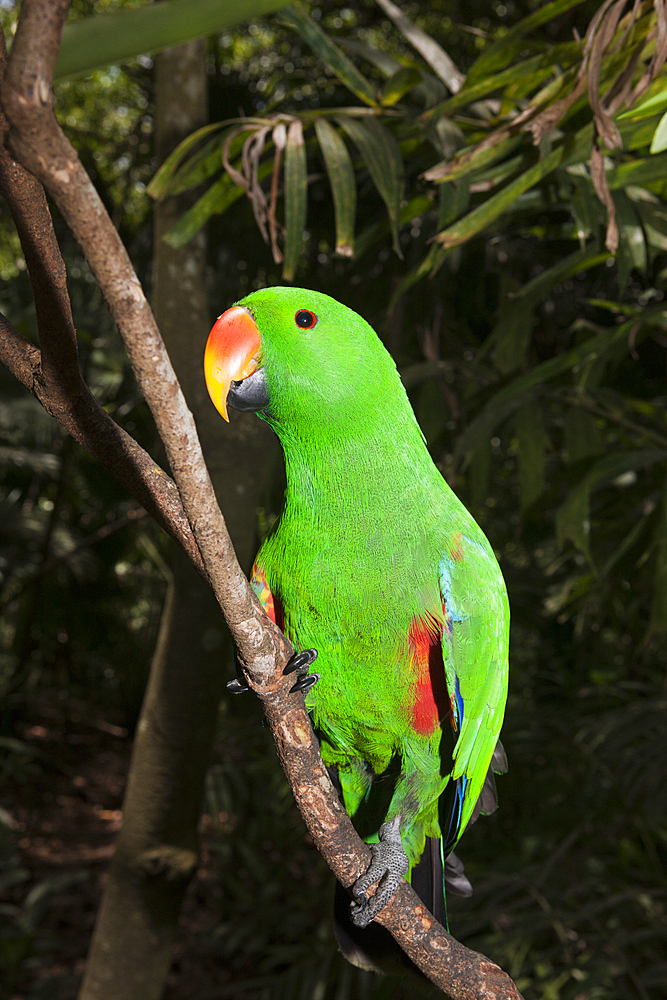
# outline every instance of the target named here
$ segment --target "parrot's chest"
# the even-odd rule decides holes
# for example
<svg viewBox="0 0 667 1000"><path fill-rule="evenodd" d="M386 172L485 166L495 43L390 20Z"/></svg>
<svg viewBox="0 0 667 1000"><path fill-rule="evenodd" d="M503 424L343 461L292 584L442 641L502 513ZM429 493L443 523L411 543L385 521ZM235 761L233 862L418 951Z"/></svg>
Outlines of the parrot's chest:
<svg viewBox="0 0 667 1000"><path fill-rule="evenodd" d="M254 586L265 607L270 601L275 619L297 650L315 647L319 656L313 668L321 678L308 694L307 705L317 726L327 734L333 746L352 749L379 766L403 743L414 703L415 671L410 645L411 626L416 616L429 605L438 605L439 595L435 573L420 572L420 563L414 548L407 543L398 552L385 544L372 544L366 535L363 544L348 546L330 539L316 545L291 544L277 533L268 540L258 556Z"/></svg>
<svg viewBox="0 0 667 1000"><path fill-rule="evenodd" d="M402 555L389 550L382 551L344 547L328 539L316 546L280 546L280 560L268 560L269 585L280 601L286 633L300 644L307 642L315 646L323 657L325 652L339 661L339 669L355 669L365 662L375 661L380 652L386 654L395 649L407 635L416 591L414 565L408 568Z"/></svg>

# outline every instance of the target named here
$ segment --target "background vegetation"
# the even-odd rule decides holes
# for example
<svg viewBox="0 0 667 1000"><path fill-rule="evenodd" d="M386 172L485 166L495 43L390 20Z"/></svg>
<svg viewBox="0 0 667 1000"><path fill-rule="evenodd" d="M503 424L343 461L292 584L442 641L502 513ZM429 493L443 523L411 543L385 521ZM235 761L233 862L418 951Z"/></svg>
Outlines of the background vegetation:
<svg viewBox="0 0 667 1000"><path fill-rule="evenodd" d="M451 56L464 78L453 96L436 49L414 48L419 38L370 0L345 9L327 1L226 30L210 41L207 61L211 122L227 122L184 149L155 178L153 61L147 56L58 84L58 112L119 228L141 277L149 286L152 252L150 191L157 197L197 185L197 200L169 238L178 245L208 220L210 302L214 313L255 287L292 280L339 297L372 323L396 358L436 462L492 540L507 580L512 610L511 690L503 736L511 769L500 781L500 811L467 833L461 849L476 895L449 908L453 934L506 967L526 996L570 1000L662 997L667 981L666 853L667 398L667 186L661 126L667 103L664 69L629 108L630 94L664 43L664 7L640 3L633 23L624 7L598 60L593 35L588 57L598 75L576 94L582 45L597 2L410 3L400 9ZM170 573L166 541L116 485L7 374L0 373L0 667L2 780L27 787L45 763L22 733L44 703L79 704L131 729L136 719ZM220 968L220 983L194 996L407 996L403 986L352 971L336 955L323 898L331 895L324 867L307 843L252 701L223 701L216 762L210 770L205 806L207 841L223 869L223 893L206 944ZM84 372L103 406L153 454L157 437L86 264L61 226ZM9 824L2 827L1 884L15 900L0 911L0 964L8 981L39 964L41 917L56 887L33 884ZM8 219L0 217L1 309L23 334L37 336L24 262ZM279 509L280 471L255 519L259 539ZM81 2L75 17L120 6ZM223 168L223 153L249 189L254 216L238 177ZM589 85L610 99L592 109ZM3 4L3 24L11 33L13 5ZM596 179L595 144L607 185ZM526 110L532 133L515 124ZM267 197L258 197L253 169Z"/></svg>

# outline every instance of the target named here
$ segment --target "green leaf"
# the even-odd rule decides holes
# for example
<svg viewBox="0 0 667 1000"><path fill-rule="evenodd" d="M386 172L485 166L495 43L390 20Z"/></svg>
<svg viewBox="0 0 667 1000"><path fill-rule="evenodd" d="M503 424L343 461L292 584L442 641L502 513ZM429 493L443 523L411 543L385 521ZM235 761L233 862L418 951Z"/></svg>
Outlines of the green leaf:
<svg viewBox="0 0 667 1000"><path fill-rule="evenodd" d="M212 215L222 213L244 194L243 188L235 184L226 173L217 180L179 220L165 237L166 242L175 248L179 248L189 241L205 224ZM262 180L270 174L274 166L271 159L260 164L258 171L258 180Z"/></svg>
<svg viewBox="0 0 667 1000"><path fill-rule="evenodd" d="M594 246L584 250L574 252L542 272L524 286L515 294L515 298L536 302L544 298L553 285L590 269L605 261L609 256L608 252L599 253Z"/></svg>
<svg viewBox="0 0 667 1000"><path fill-rule="evenodd" d="M293 281L300 255L303 247L307 205L307 164L302 125L300 121L292 121L288 129L285 157L285 254L283 268L283 278L288 281Z"/></svg>
<svg viewBox="0 0 667 1000"><path fill-rule="evenodd" d="M389 107L394 105L407 93L422 82L422 74L414 68L406 67L401 67L388 80L383 89L381 96L381 102L383 106Z"/></svg>
<svg viewBox="0 0 667 1000"><path fill-rule="evenodd" d="M456 462L474 452L484 440L488 440L499 425L524 402L537 387L568 371L572 371L576 376L591 363L600 361L607 363L616 353L627 351L628 338L641 316L646 329L651 318L665 312L664 304L659 304L646 308L625 322L592 337L563 354L553 357L538 365L529 372L514 379L494 396L474 420L470 422L457 441L454 457Z"/></svg>
<svg viewBox="0 0 667 1000"><path fill-rule="evenodd" d="M447 86L453 92L459 90L466 78L458 69L450 57L434 39L416 25L390 0L377 0L378 4L393 21L409 42L435 73Z"/></svg>
<svg viewBox="0 0 667 1000"><path fill-rule="evenodd" d="M247 20L265 15L283 6L283 0L203 0L163 0L129 10L119 10L106 14L97 14L67 23L64 28L55 71L55 80L59 81L83 75L111 64L123 63L140 55L157 52L165 48L208 36Z"/></svg>
<svg viewBox="0 0 667 1000"><path fill-rule="evenodd" d="M545 103L556 98L561 90L573 85L576 75L574 69L569 69L562 73L562 67L576 62L580 56L580 50L576 43L567 43L516 64L500 73L495 73L476 82L470 82L470 76L462 89L455 95L431 107L420 116L420 121L427 121L442 115L451 115L459 108L470 105L488 95L496 93L502 88L507 87L507 96L514 99L516 95L513 91L521 89L516 85L531 80L534 87L543 80L548 81L542 91L532 98L537 103ZM554 67L558 67L558 76L554 79Z"/></svg>
<svg viewBox="0 0 667 1000"><path fill-rule="evenodd" d="M376 187L386 205L390 221L394 249L399 258L403 258L398 238L399 221L404 182L404 166L400 147L392 132L373 117L362 121L352 118L337 116L335 120L347 134L357 147Z"/></svg>
<svg viewBox="0 0 667 1000"><path fill-rule="evenodd" d="M567 154L565 148L561 146L550 153L493 196L487 199L461 220L436 235L435 240L446 247L457 246L465 242L485 229L516 201L517 197L530 188L565 160Z"/></svg>
<svg viewBox="0 0 667 1000"><path fill-rule="evenodd" d="M614 548L610 556L600 569L599 577L603 578L607 576L613 567L635 544L645 529L648 521L648 514L639 517L623 540Z"/></svg>
<svg viewBox="0 0 667 1000"><path fill-rule="evenodd" d="M590 541L590 488L586 480L577 486L571 490L566 499L558 508L555 515L556 535L559 545L563 546L567 540L571 540L591 564Z"/></svg>
<svg viewBox="0 0 667 1000"><path fill-rule="evenodd" d="M650 153L653 154L661 152L667 148L667 111L661 119L657 127L652 140L650 148Z"/></svg>
<svg viewBox="0 0 667 1000"><path fill-rule="evenodd" d="M389 305L390 313L402 295L421 279L427 276L433 278L452 251L432 242L429 251L425 257L405 275L392 294ZM439 196L438 227L446 225L467 209L470 199L470 193L467 181L455 181L441 184L438 189Z"/></svg>
<svg viewBox="0 0 667 1000"><path fill-rule="evenodd" d="M594 415L579 405L570 406L565 415L565 439L566 459L569 464L574 464L589 459L602 452L604 445L603 438Z"/></svg>
<svg viewBox="0 0 667 1000"><path fill-rule="evenodd" d="M546 453L549 441L544 425L542 407L536 399L530 399L517 410L515 417L518 445L519 480L521 511L527 510L544 492L545 486Z"/></svg>
<svg viewBox="0 0 667 1000"><path fill-rule="evenodd" d="M667 449L638 449L618 454L608 455L598 461L586 476L591 492L610 485L621 476L630 471L637 471L667 461Z"/></svg>
<svg viewBox="0 0 667 1000"><path fill-rule="evenodd" d="M396 59L388 53L362 42L355 38L344 38L342 37L338 39L338 44L347 51L375 66L382 74L388 78L402 68L402 64Z"/></svg>
<svg viewBox="0 0 667 1000"><path fill-rule="evenodd" d="M498 160L503 158L510 152L525 141L523 136L506 137L496 144L479 145L464 151L457 156L437 164L426 171L421 175L424 180L436 182L451 181L464 176L476 170L493 164Z"/></svg>
<svg viewBox="0 0 667 1000"><path fill-rule="evenodd" d="M282 10L282 17L290 26L294 28L313 51L350 91L371 107L378 107L378 100L374 88L342 51L307 14L300 6L295 4Z"/></svg>
<svg viewBox="0 0 667 1000"><path fill-rule="evenodd" d="M534 311L537 300L522 298L511 298L501 306L498 319L489 338L495 345L495 362L500 372L510 374L523 364L532 339Z"/></svg>
<svg viewBox="0 0 667 1000"><path fill-rule="evenodd" d="M213 214L223 211L244 193L242 188L234 185L230 177L225 173L215 182L179 220L165 236L165 241L171 246L178 249L187 243L206 223Z"/></svg>
<svg viewBox="0 0 667 1000"><path fill-rule="evenodd" d="M660 120L660 116L656 114L644 119L626 121L620 125L620 132L624 149L629 152L649 146ZM632 166L631 162L620 166Z"/></svg>
<svg viewBox="0 0 667 1000"><path fill-rule="evenodd" d="M490 190L512 177L516 177L520 172L530 161L530 153L525 147L519 154L493 166L475 173L474 177L470 179L470 185L475 184L483 190Z"/></svg>
<svg viewBox="0 0 667 1000"><path fill-rule="evenodd" d="M570 201L570 208L574 216L578 237L583 250L587 240L598 232L600 222L602 206L594 191L591 181L587 174L573 174L569 179L574 182L574 189Z"/></svg>
<svg viewBox="0 0 667 1000"><path fill-rule="evenodd" d="M168 194L176 193L173 186L173 178L188 153L205 137L223 127L223 123L217 122L195 131L179 144L166 159L160 167L148 185L147 191L150 196L158 200ZM216 160L218 168L220 167L220 140L217 136L203 147L207 154L213 147L216 151Z"/></svg>
<svg viewBox="0 0 667 1000"><path fill-rule="evenodd" d="M619 293L624 293L631 272L634 268L645 275L647 264L647 248L643 228L640 220L631 201L623 190L615 190L614 195L614 200L616 211L616 220L619 230L619 245L616 256L619 275Z"/></svg>
<svg viewBox="0 0 667 1000"><path fill-rule="evenodd" d="M487 48L471 68L468 75L468 81L478 80L481 76L491 76L509 64L522 49L526 45L523 41L524 36L543 24L565 12L583 3L585 0L554 0L536 10L510 29L497 41Z"/></svg>
<svg viewBox="0 0 667 1000"><path fill-rule="evenodd" d="M449 225L469 208L470 198L469 182L460 180L447 182L439 186L439 203L438 228Z"/></svg>
<svg viewBox="0 0 667 1000"><path fill-rule="evenodd" d="M216 136L208 142L199 150L184 164L175 171L168 186L168 193L175 196L191 188L198 186L215 174L219 173L221 168L221 139ZM230 155L235 155L239 151L246 136L239 137L238 150L235 148L236 144L232 142Z"/></svg>
<svg viewBox="0 0 667 1000"><path fill-rule="evenodd" d="M642 222L648 243L653 248L667 253L667 211L663 202L646 192L642 190L643 198L636 197L636 192L632 192L633 202Z"/></svg>
<svg viewBox="0 0 667 1000"><path fill-rule="evenodd" d="M616 116L616 121L620 123L622 120L641 118L661 112L667 109L667 79L664 74L660 74L653 82L651 86L640 102L634 105L629 109L621 113Z"/></svg>
<svg viewBox="0 0 667 1000"><path fill-rule="evenodd" d="M663 182L667 174L667 153L663 154L647 157L628 163L619 165L607 173L609 185L611 190L627 187L629 185L640 186L656 182Z"/></svg>
<svg viewBox="0 0 667 1000"><path fill-rule="evenodd" d="M352 257L354 253L354 233L356 209L356 180L351 159L345 143L335 128L323 118L315 121L315 130L325 163L333 194L336 229L336 252L344 256Z"/></svg>
<svg viewBox="0 0 667 1000"><path fill-rule="evenodd" d="M560 165L569 165L577 162L587 156L592 135L592 126L586 125L563 142L491 197L486 199L470 213L453 225L439 233L435 238L441 244L448 247L460 245L485 229L505 211L515 205L517 199Z"/></svg>
<svg viewBox="0 0 667 1000"><path fill-rule="evenodd" d="M634 451L608 455L596 462L590 471L584 478L570 493L565 501L557 510L556 517L557 538L561 544L569 538L578 547L591 563L589 540L590 530L590 498L592 493L611 484L620 476L629 471L635 471L667 461L667 449L642 449Z"/></svg>

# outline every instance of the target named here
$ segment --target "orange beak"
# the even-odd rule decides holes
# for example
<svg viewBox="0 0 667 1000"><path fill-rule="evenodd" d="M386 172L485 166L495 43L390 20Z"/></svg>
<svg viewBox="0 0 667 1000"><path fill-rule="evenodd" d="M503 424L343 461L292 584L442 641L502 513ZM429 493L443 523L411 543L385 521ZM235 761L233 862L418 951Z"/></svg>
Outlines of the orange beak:
<svg viewBox="0 0 667 1000"><path fill-rule="evenodd" d="M204 366L206 385L212 401L225 420L229 422L226 402L231 382L243 380L251 375L258 369L261 338L257 325L246 308L236 305L224 312L215 323L209 335L205 351Z"/></svg>

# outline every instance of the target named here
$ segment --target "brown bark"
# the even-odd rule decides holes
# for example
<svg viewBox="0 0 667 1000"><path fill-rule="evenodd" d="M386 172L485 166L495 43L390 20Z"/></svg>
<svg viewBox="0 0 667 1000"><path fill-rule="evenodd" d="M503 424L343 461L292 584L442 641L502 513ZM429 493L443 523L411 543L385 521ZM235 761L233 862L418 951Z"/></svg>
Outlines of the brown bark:
<svg viewBox="0 0 667 1000"><path fill-rule="evenodd" d="M169 560L172 573L134 744L123 808L123 821L95 925L79 1000L158 1000L162 996L183 897L198 862L198 821L206 771L209 765L226 665L222 647L212 655L203 642L210 624L222 630L219 609L212 593L183 552L174 547ZM170 248L160 237L185 207L179 200L156 207L153 266L155 313L166 341L178 349L181 383L196 386L196 374L202 382L200 349L210 325L207 306L205 233L180 251ZM159 162L163 160L177 142L205 122L207 113L205 60L206 42L201 41L161 52L156 58L156 143ZM203 404L203 394L192 393L195 410Z"/></svg>
<svg viewBox="0 0 667 1000"><path fill-rule="evenodd" d="M158 1000L171 960L171 949L183 895L193 871L198 852L198 815L231 644L228 635L213 654L204 641L214 628L223 633L219 609L211 592L182 553L174 551L170 559L172 576L137 733L123 809L124 821L97 919L80 998L84 1000ZM153 295L155 315L189 405L197 419L200 435L211 446L221 437L231 449L221 470L217 491L232 512L236 538L242 540L244 561L249 559L254 539L254 511L267 469L258 452L269 434L247 434L257 422L242 421L241 435L220 435L220 420L205 391L202 367L202 347L211 324L206 295L206 245L204 232L182 249L173 249L162 238L188 206L183 196L157 204L154 219ZM156 58L156 153L160 163L185 136L206 122L206 42L200 41L161 52Z"/></svg>
<svg viewBox="0 0 667 1000"><path fill-rule="evenodd" d="M76 335L66 283L65 268L54 233L50 214L41 184L10 155L4 144L9 125L0 105L0 190L10 208L20 239L33 288L41 351L19 334L4 317L0 314L0 358L18 380L22 382L75 440L100 462L186 551L200 573L205 574L204 566L174 483L134 439L118 426L96 401L79 373ZM0 80L4 74L5 58L4 37L0 37Z"/></svg>
<svg viewBox="0 0 667 1000"><path fill-rule="evenodd" d="M217 656L206 655L202 646L201 605L216 602L181 551L175 557L148 684L136 733L123 807L123 822L97 917L85 974L79 996L80 1000L160 1000L171 961L173 944L183 897L198 862L198 823L205 776L215 732L218 704L224 681L223 661Z"/></svg>
<svg viewBox="0 0 667 1000"><path fill-rule="evenodd" d="M236 643L251 685L261 698L284 766L309 830L334 873L347 886L367 867L370 851L360 840L336 797L321 762L302 697L289 696L290 679L282 677L282 668L291 652L288 642L262 613L241 572L207 474L191 414L187 408L149 308L122 244L74 151L56 123L51 108L50 85L67 3L61 0L24 0L2 98L11 127L10 142L14 154L45 184L83 249L125 342L138 382L151 408L167 452L169 462L213 588ZM487 959L461 946L436 923L406 883L377 918L434 983L454 998L518 998L519 994L509 977Z"/></svg>

